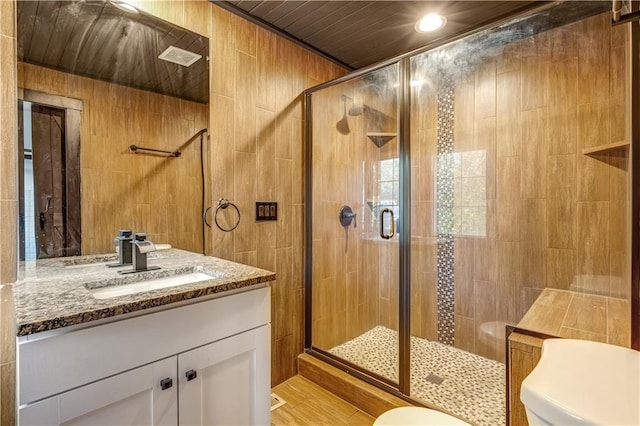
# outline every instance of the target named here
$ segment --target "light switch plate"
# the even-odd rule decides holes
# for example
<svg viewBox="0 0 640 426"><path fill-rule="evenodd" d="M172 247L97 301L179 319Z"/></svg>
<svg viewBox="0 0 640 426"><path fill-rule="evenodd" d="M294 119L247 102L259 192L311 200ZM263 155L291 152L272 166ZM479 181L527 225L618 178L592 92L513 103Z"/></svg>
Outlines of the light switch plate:
<svg viewBox="0 0 640 426"><path fill-rule="evenodd" d="M256 202L256 221L277 221L277 202L272 201L270 202Z"/></svg>

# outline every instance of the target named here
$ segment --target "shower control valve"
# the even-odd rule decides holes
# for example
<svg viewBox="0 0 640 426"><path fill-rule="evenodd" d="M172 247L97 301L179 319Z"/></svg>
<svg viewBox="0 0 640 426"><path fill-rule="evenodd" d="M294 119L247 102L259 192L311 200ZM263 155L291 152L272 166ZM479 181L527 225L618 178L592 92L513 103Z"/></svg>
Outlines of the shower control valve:
<svg viewBox="0 0 640 426"><path fill-rule="evenodd" d="M357 228L357 214L352 211L351 206L343 205L340 210L339 215L339 219L342 226L346 228L350 226L353 220L354 228Z"/></svg>

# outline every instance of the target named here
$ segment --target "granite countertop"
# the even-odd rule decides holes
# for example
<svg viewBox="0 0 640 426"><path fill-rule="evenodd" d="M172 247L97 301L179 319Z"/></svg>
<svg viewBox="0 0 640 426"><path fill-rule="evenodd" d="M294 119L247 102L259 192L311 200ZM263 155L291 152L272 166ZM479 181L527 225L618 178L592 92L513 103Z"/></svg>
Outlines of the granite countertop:
<svg viewBox="0 0 640 426"><path fill-rule="evenodd" d="M17 337L117 316L255 285L275 280L275 273L230 261L176 249L170 249L151 253L148 259L148 267L158 266L162 269L123 275L117 270L133 269L130 265L111 269L105 265L118 261L115 254L72 257L40 260L21 264L19 279L13 287ZM199 272L211 275L211 279L167 288L104 299L96 299L90 290L183 274L193 272Z"/></svg>

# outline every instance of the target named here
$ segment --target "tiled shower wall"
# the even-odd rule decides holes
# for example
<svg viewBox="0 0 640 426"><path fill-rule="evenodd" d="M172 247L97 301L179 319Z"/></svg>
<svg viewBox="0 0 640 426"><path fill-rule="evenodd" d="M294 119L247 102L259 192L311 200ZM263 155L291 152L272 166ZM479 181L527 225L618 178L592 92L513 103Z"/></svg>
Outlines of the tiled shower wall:
<svg viewBox="0 0 640 426"><path fill-rule="evenodd" d="M453 154L459 157L454 175L454 199L463 201L468 210L483 210L484 218L454 214L453 250L441 250L453 260L454 307L445 303L447 286L438 287L437 200L436 180L438 163L438 127L447 124L438 121L437 88L413 89L411 152L412 203L411 276L412 334L439 341L438 329L454 332L455 346L493 359L504 360L504 340L490 334L504 330L504 323L517 323L545 286L626 298L629 292L628 243L628 157L626 151L594 156L583 155L581 149L628 140L626 126L626 29L611 27L606 14L515 42L478 65L462 79L453 80ZM314 290L314 345L327 349L352 338L378 324L397 329L398 295L397 242L367 239L369 212L361 197L375 195L374 176L366 175L376 161L397 156L397 141L378 149L364 137L365 131L357 117L348 116L351 133L343 136L334 125L342 118L341 95L358 96L357 82L351 88L344 84L314 93L314 194L313 274ZM349 204L359 216L361 228L345 230L338 224L337 214L342 204ZM447 309L453 310L453 323L446 321Z"/></svg>
<svg viewBox="0 0 640 426"><path fill-rule="evenodd" d="M355 81L352 85L342 84L313 93L314 124L313 131L314 150L313 225L313 344L320 348L329 349L380 325L397 330L399 309L399 238L384 240L378 237L380 223L378 211L373 212L366 202L379 197L379 165L381 161L398 158L399 143L396 137L378 149L366 135L367 125L363 116L348 116L350 133L344 136L337 131L336 124L342 117L341 95L363 99L367 105L383 112L393 119L397 119L397 99L394 94L395 81L388 81L389 87L385 87L384 79L379 78L374 88L365 81ZM438 317L437 278L435 189L436 185L435 161L437 132L435 127L424 130L415 125L411 140L417 140L419 132L432 137L433 145L415 144L411 147L412 181L412 198L421 202L412 203L411 272L412 334L437 339ZM351 227L345 231L338 222L338 212L343 203L351 206L358 215L358 229ZM452 321L448 321L447 326L453 334ZM353 104L348 100L347 109Z"/></svg>
<svg viewBox="0 0 640 426"><path fill-rule="evenodd" d="M236 203L242 214L240 226L229 234L214 228L212 254L277 272L277 280L272 288L272 385L277 384L296 374L297 355L302 352L304 340L303 274L304 262L304 197L303 90L344 74L345 70L300 47L214 5L211 39L211 76L212 80L210 104L211 184L211 199L226 198ZM254 221L255 201L278 201L278 221L259 223ZM228 226L234 218L222 217L221 222Z"/></svg>
<svg viewBox="0 0 640 426"><path fill-rule="evenodd" d="M545 287L629 298L629 222L628 152L624 150L597 155L584 155L582 149L628 140L626 125L626 59L627 39L624 27L611 27L607 13L515 42L487 56L468 73L447 82L453 85L453 155L458 157L453 176L454 198L466 206L453 212L453 250L441 250L453 262L454 306L446 303L447 286L438 286L437 209L439 193L447 188L437 188L438 148L438 103L438 86L426 84L412 90L411 177L411 306L412 334L439 341L438 326L453 333L455 346L492 359L504 360L504 340L491 334L502 331L505 323L516 324ZM380 324L397 330L398 306L398 242L369 238L377 229L365 201L377 193L375 176L370 173L372 163L397 156L397 140L378 149L367 139L359 117L347 116L351 132L343 136L335 127L343 114L341 95L358 95L358 80L351 86L343 84L314 93L313 293L313 343L327 350ZM358 215L359 228L344 230L337 221L341 204L349 204ZM463 210L483 213L482 217L459 213ZM453 314L453 323L442 320Z"/></svg>
<svg viewBox="0 0 640 426"><path fill-rule="evenodd" d="M369 282L378 282L378 269L369 260L378 256L371 251L375 248L367 244L360 236L367 225L362 203L362 189L364 182L361 160L365 155L367 146L361 142L365 131L363 122L345 114L351 106L350 100L344 106L342 95L353 97L354 85L331 86L312 96L313 126L312 173L313 177L312 274L313 287L312 292L312 333L314 345L326 350L360 334L376 324L375 289L360 278L364 275ZM339 211L342 205L349 205L357 215L358 227L343 228L339 221ZM349 133L345 134L339 132L336 125L345 115L348 121Z"/></svg>
<svg viewBox="0 0 640 426"><path fill-rule="evenodd" d="M397 104L393 89L395 71L383 75L370 93L366 93L367 82L359 79L324 89L312 95L313 117L313 161L312 165L313 185L312 251L313 255L312 339L315 347L328 350L369 330L378 324L394 329L398 328L398 278L399 258L398 237L387 241L379 238L378 214L366 203L379 197L380 161L398 158L398 140L393 138L379 149L366 135L367 130L372 131L365 115L352 116L348 112L356 98L364 99L367 105L395 119ZM357 226L342 227L339 220L339 211L344 204L350 207L357 216ZM350 131L346 134L340 132L337 123L346 119ZM386 92L390 99L377 98L372 94L378 91ZM348 97L345 108L343 95Z"/></svg>
<svg viewBox="0 0 640 426"><path fill-rule="evenodd" d="M564 289L627 298L630 292L628 257L628 150L594 156L582 155L582 149L628 140L626 132L626 28L610 26L608 13L510 44L455 83L454 152L484 151L486 175L478 187L470 177L458 196L465 200L484 192L486 220L485 235L455 235L455 346L501 361L504 356L504 343L482 331L481 326L494 321L516 323L545 287ZM412 333L435 340L435 266L433 203L435 199L433 187L437 122L435 89L423 88L413 109L412 156L413 195L412 210L414 247L427 253L411 258L415 268L412 295ZM458 185L466 178L463 166Z"/></svg>

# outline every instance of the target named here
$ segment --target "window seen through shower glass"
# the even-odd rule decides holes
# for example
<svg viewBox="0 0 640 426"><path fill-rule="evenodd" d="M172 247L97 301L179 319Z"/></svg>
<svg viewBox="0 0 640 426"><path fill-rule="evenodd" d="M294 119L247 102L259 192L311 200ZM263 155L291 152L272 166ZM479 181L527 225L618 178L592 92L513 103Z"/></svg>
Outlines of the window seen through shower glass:
<svg viewBox="0 0 640 426"><path fill-rule="evenodd" d="M453 226L453 234L457 235L480 236L486 236L486 212L487 208L486 191L486 150L470 151L452 153L453 159L454 187Z"/></svg>
<svg viewBox="0 0 640 426"><path fill-rule="evenodd" d="M378 163L379 167L379 201L380 205L389 206L395 206L394 211L394 215L397 215L397 209L399 194L398 195L399 185L399 158L393 158L391 159L382 160Z"/></svg>
<svg viewBox="0 0 640 426"><path fill-rule="evenodd" d="M399 161L398 157L393 159L383 160L379 162L380 171L379 188L379 196L381 202L394 202L398 199L397 186L399 179Z"/></svg>

